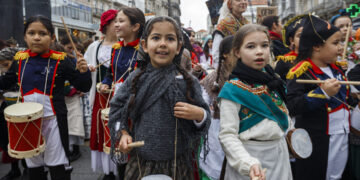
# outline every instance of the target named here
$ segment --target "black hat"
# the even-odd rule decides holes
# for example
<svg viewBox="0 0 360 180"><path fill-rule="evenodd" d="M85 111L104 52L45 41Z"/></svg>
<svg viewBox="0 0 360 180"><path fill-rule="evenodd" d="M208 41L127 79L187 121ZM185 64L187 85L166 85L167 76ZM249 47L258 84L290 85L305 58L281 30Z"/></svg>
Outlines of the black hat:
<svg viewBox="0 0 360 180"><path fill-rule="evenodd" d="M304 14L302 15L301 15L294 17L288 21L287 22L283 27L282 32L283 39L283 43L287 48L290 44L290 40L289 39L294 36L296 31L301 27L304 25L304 18L308 16Z"/></svg>
<svg viewBox="0 0 360 180"><path fill-rule="evenodd" d="M305 18L305 19L302 33L300 39L300 46L299 50L303 48L309 48L314 46L324 44L327 39L339 30L338 28L326 21L314 16L310 14Z"/></svg>

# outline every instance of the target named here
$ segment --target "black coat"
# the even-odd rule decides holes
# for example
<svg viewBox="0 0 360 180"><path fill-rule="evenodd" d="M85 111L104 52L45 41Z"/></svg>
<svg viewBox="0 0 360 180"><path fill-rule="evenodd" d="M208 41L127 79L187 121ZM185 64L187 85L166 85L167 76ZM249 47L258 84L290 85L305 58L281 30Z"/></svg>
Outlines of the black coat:
<svg viewBox="0 0 360 180"><path fill-rule="evenodd" d="M343 105L342 103L332 97L328 100L318 85L314 84L301 84L296 82L296 79L314 79L318 78L322 80L330 78L317 67L313 63L311 68L307 62L308 61L302 61L291 70L293 77L289 78L287 84L287 106L291 116L296 118L295 128L304 128L309 134L313 144L313 151L311 156L306 159L296 159L295 166L295 179L303 180L308 179L325 179L327 167L330 134L328 136L328 115L330 110ZM350 92L349 86L342 85L340 91L335 96L353 107L357 105L357 101L349 96ZM343 80L345 79L342 71L334 65L330 66L335 77L339 77Z"/></svg>
<svg viewBox="0 0 360 180"><path fill-rule="evenodd" d="M63 53L57 52L49 50L51 55L37 55L28 51L18 52L12 65L6 74L0 77L0 89L5 90L11 88L14 84L18 83L19 77L23 73L19 73L19 64L22 63L22 68L27 59L25 58L29 57L25 72L23 76L24 82L22 82L23 86L23 91L36 88L39 89L38 84L46 84L42 80L42 71L37 70L46 68L49 57L52 64L50 66L50 71L54 73L53 75L49 76L48 81L49 85L53 84L51 98L54 112L55 112L63 147L67 156L69 155L68 125L67 118L67 110L64 98L64 81L69 80L72 85L78 90L82 92L86 92L90 90L92 84L90 71L82 74L77 70L75 70L75 64ZM49 95L50 88L46 88ZM26 79L29 82L25 82Z"/></svg>

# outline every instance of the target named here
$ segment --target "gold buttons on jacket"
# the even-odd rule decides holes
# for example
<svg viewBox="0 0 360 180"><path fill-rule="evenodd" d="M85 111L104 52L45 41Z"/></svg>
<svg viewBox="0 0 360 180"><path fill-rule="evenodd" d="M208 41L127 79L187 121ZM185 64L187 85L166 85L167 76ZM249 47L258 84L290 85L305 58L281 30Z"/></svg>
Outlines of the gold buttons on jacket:
<svg viewBox="0 0 360 180"><path fill-rule="evenodd" d="M329 106L327 109L328 112L331 112L332 110Z"/></svg>

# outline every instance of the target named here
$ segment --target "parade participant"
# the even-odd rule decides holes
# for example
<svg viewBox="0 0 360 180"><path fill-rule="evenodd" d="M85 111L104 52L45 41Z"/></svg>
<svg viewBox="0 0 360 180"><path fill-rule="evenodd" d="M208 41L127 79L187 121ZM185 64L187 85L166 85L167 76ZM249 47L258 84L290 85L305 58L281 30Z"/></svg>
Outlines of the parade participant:
<svg viewBox="0 0 360 180"><path fill-rule="evenodd" d="M68 112L67 117L68 123L69 141L69 145L70 154L69 158L70 162L75 161L81 157L80 149L80 145L84 145L84 136L85 136L83 120L83 109L81 101L81 92L77 91L75 87L66 79L64 87L65 102ZM67 53L75 56L76 53L68 36L62 36L60 42L64 46L64 50L52 49L61 52L63 51ZM77 40L74 36L70 36L75 44L79 44ZM76 58L71 58L74 63L76 63Z"/></svg>
<svg viewBox="0 0 360 180"><path fill-rule="evenodd" d="M85 53L84 57L87 61L92 72L92 86L90 92L84 96L88 98L91 111L90 113L92 118L91 123L90 139L91 159L91 167L94 172L101 172L105 174L102 180L111 180L115 179L116 168L116 164L111 160L109 155L103 152L104 134L104 128L101 120L100 113L101 109L106 107L101 107L100 98L101 94L97 91L96 84L102 82L105 77L107 70L110 66L110 62L113 44L117 43L118 39L116 35L115 28L115 19L118 12L119 11L111 9L101 14L101 19L100 30L105 37L101 40L95 41L88 47ZM100 67L96 69L94 67L100 64Z"/></svg>
<svg viewBox="0 0 360 180"><path fill-rule="evenodd" d="M203 65L207 68L213 68L213 58L211 52L212 52L212 48L213 40L211 35L208 35L205 39L204 41L203 50L206 57L206 65Z"/></svg>
<svg viewBox="0 0 360 180"><path fill-rule="evenodd" d="M299 54L297 58L300 62L295 65L289 72L287 76L288 81L287 88L287 105L291 116L296 117L295 127L304 129L309 133L313 146L313 151L310 157L306 159L296 159L295 164L295 179L341 179L348 157L348 142L350 107L357 104L349 95L350 91L349 85L340 85L340 81L346 81L346 78L342 70L335 65L340 49L341 34L338 28L323 20L309 14L305 20L302 33L300 39ZM325 80L324 84L300 84L296 82L296 79Z"/></svg>
<svg viewBox="0 0 360 180"><path fill-rule="evenodd" d="M8 146L9 142L8 137L8 131L6 121L4 117L4 109L10 104L7 104L4 97L2 92L0 95L0 128L0 147L3 151L2 156L2 163L11 163L11 168L9 172L3 177L2 176L1 180L11 180L21 176L21 172L18 164L19 160L11 157L8 154ZM13 58L15 55L19 50L19 48L7 47L0 51L0 74L2 75L6 73L10 67L13 61ZM25 169L24 170L24 176L25 176L27 169L26 165L27 164L23 163ZM16 90L16 86L11 89Z"/></svg>
<svg viewBox="0 0 360 180"><path fill-rule="evenodd" d="M44 114L41 133L44 137L46 145L45 151L38 155L31 158L26 158L26 163L29 168L30 180L46 179L46 175L44 171L44 166L48 167L50 171L51 179L58 180L70 179L70 173L65 171L65 167L69 162L67 156L69 156L68 143L67 111L64 100L64 81L68 80L79 90L86 92L91 88L91 78L86 61L82 58L81 54L77 54L78 59L76 65L67 58L65 53L57 52L50 49L50 44L55 40L54 29L51 23L51 20L43 16L33 16L26 20L24 27L24 39L29 49L25 51L21 51L16 54L14 58L16 62L12 64L9 70L5 75L0 77L0 89L9 89L13 84L19 83L23 102L37 102L44 106Z"/></svg>
<svg viewBox="0 0 360 180"><path fill-rule="evenodd" d="M202 136L206 140L207 131L210 124L210 115L209 108L202 98L200 85L197 80L189 75L180 65L182 42L182 38L181 29L173 19L169 17L154 17L146 26L141 43L143 49L146 54L143 59L139 61L139 68L133 72L120 88L110 103L110 116L109 127L111 132L112 146L112 155L115 155L115 148L119 148L122 153L131 153L131 157L126 169L126 180L135 180L144 176L155 174L164 174L173 178L185 180L194 179L193 171L191 164L193 161L193 153L197 154L198 148L197 146ZM145 146L136 149L132 149L127 145L134 141L145 141ZM128 118L132 125L128 124Z"/></svg>
<svg viewBox="0 0 360 180"><path fill-rule="evenodd" d="M145 23L145 17L143 13L140 9L136 8L122 8L117 14L115 21L115 29L117 37L124 40L118 42L112 46L112 54L110 66L104 79L101 86L101 91L104 91L108 89L113 85L115 86L114 90L115 94L117 90L131 72L128 71L129 67L133 70L135 67L139 46L140 38L142 34Z"/></svg>
<svg viewBox="0 0 360 180"><path fill-rule="evenodd" d="M283 40L281 35L282 33L281 32L283 28L279 18L279 16L265 16L261 23L262 25L267 27L270 35L271 41L271 46L272 52L275 58L277 58L277 56L286 54L290 51L289 50L283 43Z"/></svg>
<svg viewBox="0 0 360 180"><path fill-rule="evenodd" d="M285 85L281 79L276 76L272 68L267 64L270 59L270 39L266 28L260 25L252 24L242 26L236 34L233 43L233 47L234 55L238 58L237 63L229 78L230 80L225 83L219 94L220 120L220 128L219 139L225 153L227 161L225 175L225 179L253 179L257 177L260 179L265 179L292 180L292 175L289 160L289 154L284 134L291 126L290 118L287 115L287 110L285 104ZM265 173L265 167L267 170L266 175Z"/></svg>
<svg viewBox="0 0 360 180"><path fill-rule="evenodd" d="M339 10L339 14L336 15L331 18L330 23L340 29L341 35L341 42L344 47L346 40L346 35L349 28L350 28L350 33L352 33L352 28L353 28L352 24L352 20L349 13L346 12L346 9L343 9ZM355 62L356 59L353 59L351 55L354 51L353 52L353 47L356 43L356 41L350 36L349 35L348 43L345 56L345 59L343 60L341 55L338 56L338 65L341 65L344 70L348 70L354 67L358 62L358 61Z"/></svg>
<svg viewBox="0 0 360 180"><path fill-rule="evenodd" d="M204 180L212 179L215 180L220 179L220 175L222 167L222 162L224 159L224 153L220 144L218 137L220 129L220 114L217 102L217 98L220 91L226 80L228 80L230 74L236 62L236 60L231 52L234 36L231 35L224 38L220 45L220 58L219 65L216 71L213 72L206 76L200 83L202 86L202 91L203 97L205 101L210 107L212 116L211 123L208 134L208 143L211 148L207 156L206 160L204 160L204 147L203 147L200 155L199 164L201 169L204 173L201 174L201 179Z"/></svg>
<svg viewBox="0 0 360 180"><path fill-rule="evenodd" d="M280 75L281 78L285 81L286 81L286 76L291 67L294 65L294 62L298 54L300 36L303 29L303 24L304 20L302 19L307 15L300 15L291 19L285 24L283 28L282 33L283 44L291 50L290 52L284 55L281 55L277 56L277 63L275 68L275 72Z"/></svg>
<svg viewBox="0 0 360 180"><path fill-rule="evenodd" d="M359 170L360 166L360 159L358 158L360 155L360 135L359 120L360 110L356 108L353 112L351 122L350 132L351 132L349 136L349 149L350 149L349 153L349 157L348 166L350 170L350 175L349 179L359 180L360 178L360 174ZM360 65L358 64L348 72L348 77L350 81L360 81ZM353 94L359 99L360 95L360 87L356 85L356 93Z"/></svg>
<svg viewBox="0 0 360 180"><path fill-rule="evenodd" d="M110 67L108 68L107 73L101 84L100 89L101 92L105 92L111 87L115 94L117 93L117 89L121 86L128 76L136 67L136 61L138 53L140 38L142 34L145 23L145 17L142 11L138 8L134 8L126 7L119 10L115 19L115 30L117 37L123 39L112 46ZM125 165L119 165L119 172L123 177L125 170Z"/></svg>
<svg viewBox="0 0 360 180"><path fill-rule="evenodd" d="M241 15L246 11L248 3L247 0L225 0L220 10L220 15L217 26L216 27L213 38L213 44L212 53L214 62L213 65L214 68L217 68L219 60L219 47L221 42L224 37L231 35L235 35L235 34L240 28L242 26L249 23L247 19Z"/></svg>
<svg viewBox="0 0 360 180"><path fill-rule="evenodd" d="M206 73L201 64L201 62L202 62L206 62L206 60L203 56L204 55L200 46L194 44L195 40L195 34L193 30L189 28L187 29L183 29L183 39L184 43L183 43L185 50L186 48L189 52L190 50L190 58L192 66L192 74L200 80L204 78L206 75ZM202 53L202 61L201 60L198 55L197 51L200 53ZM195 47L199 48L196 51Z"/></svg>

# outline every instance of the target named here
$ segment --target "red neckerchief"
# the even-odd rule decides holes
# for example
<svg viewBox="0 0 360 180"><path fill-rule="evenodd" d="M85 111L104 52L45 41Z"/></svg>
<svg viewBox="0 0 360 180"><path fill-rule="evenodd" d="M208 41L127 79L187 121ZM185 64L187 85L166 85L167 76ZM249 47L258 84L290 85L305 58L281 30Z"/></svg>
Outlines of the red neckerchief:
<svg viewBox="0 0 360 180"><path fill-rule="evenodd" d="M289 56L296 56L297 58L298 54L296 53L294 52L296 51L291 51L283 56L286 56L284 57Z"/></svg>
<svg viewBox="0 0 360 180"><path fill-rule="evenodd" d="M130 47L134 47L138 45L140 41L140 39L138 38L134 41L130 42L125 46ZM123 46L124 48L124 40L119 42L122 48Z"/></svg>
<svg viewBox="0 0 360 180"><path fill-rule="evenodd" d="M40 55L42 58L48 58L52 55L51 54L55 53L56 54L61 54L61 53L50 49L48 53L44 53ZM23 51L28 53L30 57L34 57L39 55L38 53L34 53L30 51L32 50L28 49L25 51Z"/></svg>
<svg viewBox="0 0 360 180"><path fill-rule="evenodd" d="M324 73L319 67L315 65L313 61L309 58L305 60L308 61L312 66L312 70L317 74L324 74ZM333 63L332 63L328 65L332 66L330 67L340 72L342 71Z"/></svg>
<svg viewBox="0 0 360 180"><path fill-rule="evenodd" d="M282 39L281 35L275 32L268 30L268 31L270 35L270 39L273 40L282 40Z"/></svg>

